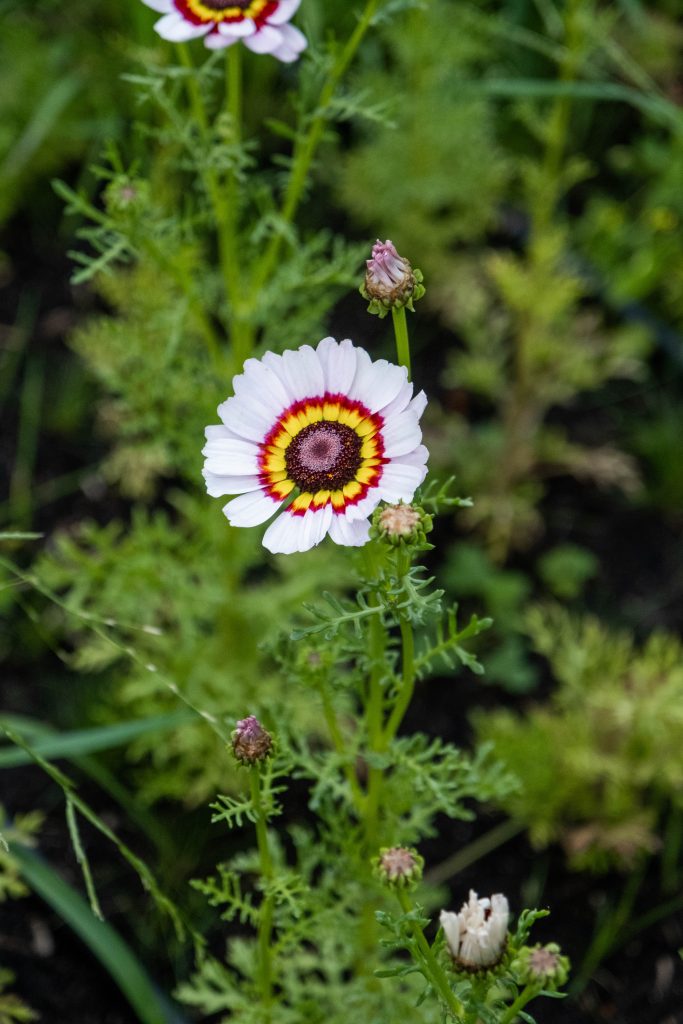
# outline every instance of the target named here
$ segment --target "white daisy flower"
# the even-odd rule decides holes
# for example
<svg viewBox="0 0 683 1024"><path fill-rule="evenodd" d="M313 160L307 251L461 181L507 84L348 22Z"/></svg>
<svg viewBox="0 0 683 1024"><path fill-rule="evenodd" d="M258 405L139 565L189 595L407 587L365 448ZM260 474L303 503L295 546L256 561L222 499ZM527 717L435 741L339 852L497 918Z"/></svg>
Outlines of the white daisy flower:
<svg viewBox="0 0 683 1024"><path fill-rule="evenodd" d="M261 360L249 359L233 383L235 395L217 408L223 425L206 427L204 478L210 496L238 494L222 509L232 526L256 526L269 520L289 498L295 497L267 529L262 543L273 554L305 551L320 543L328 533L336 544L361 547L369 538L369 516L381 501L408 503L426 475L427 450L421 443L420 418L428 400L422 391L415 397L405 369L383 360L372 361L367 352L347 339L338 344L333 338L324 338L315 349L307 345L279 356L269 352Z"/></svg>
<svg viewBox="0 0 683 1024"><path fill-rule="evenodd" d="M440 920L451 956L460 966L473 970L493 966L500 960L506 944L509 910L507 898L501 894L495 894L488 898L479 899L476 892L470 890L468 901L464 903L459 913L441 911Z"/></svg>
<svg viewBox="0 0 683 1024"><path fill-rule="evenodd" d="M142 0L149 7L164 15L153 26L162 38L174 42L182 42L201 37L209 49L221 49L240 41L255 53L267 53L286 63L294 62L308 45L305 36L289 22L300 4L300 0Z"/></svg>

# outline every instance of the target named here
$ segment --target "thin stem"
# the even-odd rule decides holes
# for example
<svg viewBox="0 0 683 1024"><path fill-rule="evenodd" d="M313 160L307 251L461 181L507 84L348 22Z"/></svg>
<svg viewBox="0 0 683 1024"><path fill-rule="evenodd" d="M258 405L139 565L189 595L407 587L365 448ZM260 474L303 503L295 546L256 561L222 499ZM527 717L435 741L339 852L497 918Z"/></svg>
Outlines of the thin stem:
<svg viewBox="0 0 683 1024"><path fill-rule="evenodd" d="M387 746L395 736L401 724L413 697L416 679L414 652L414 636L412 626L408 619L402 618L400 624L400 628L402 643L402 681L398 696L386 726L383 741L383 747Z"/></svg>
<svg viewBox="0 0 683 1024"><path fill-rule="evenodd" d="M269 1024L271 1019L272 983L271 945L273 922L273 900L271 895L266 895L261 905L259 915L258 938L259 964L261 980L261 993L264 1005L264 1024ZM260 864L261 877L269 884L273 876L273 865L268 841L266 817L261 797L261 784L259 767L255 765L251 768L250 779L252 801L256 816L255 825Z"/></svg>
<svg viewBox="0 0 683 1024"><path fill-rule="evenodd" d="M324 715L333 745L337 753L343 757L345 753L345 742L328 692L323 684L320 689ZM348 783L358 812L362 814L365 798L352 765L344 763L344 773Z"/></svg>
<svg viewBox="0 0 683 1024"><path fill-rule="evenodd" d="M408 924L427 967L433 986L438 991L446 1005L456 1020L462 1018L463 1007L452 991L447 976L437 960L418 923L411 920ZM399 889L396 894L400 904L405 914L410 914L413 908L407 893Z"/></svg>
<svg viewBox="0 0 683 1024"><path fill-rule="evenodd" d="M406 367L409 380L411 376L410 348L405 307L400 308L392 307L392 316L396 342L398 364Z"/></svg>
<svg viewBox="0 0 683 1024"><path fill-rule="evenodd" d="M326 119L326 112L340 81L352 60L377 10L380 0L369 0L353 32L334 63L320 94L316 114L312 117L306 136L296 142L292 167L279 220L284 227L292 222L302 197L310 167L317 148L323 136ZM284 240L283 232L279 232L272 236L261 261L257 266L252 281L252 302L258 297L259 292L276 266Z"/></svg>
<svg viewBox="0 0 683 1024"><path fill-rule="evenodd" d="M243 343L238 312L242 290L237 270L238 264L237 227L238 181L234 171L229 176L229 186L225 190L210 162L206 160L202 173L215 218L218 241L219 258L224 286L233 314L231 337L233 348L233 360L239 354L239 366L244 361L246 347ZM203 96L196 77L196 70L187 45L180 43L177 47L181 62L187 71L186 82L191 111L199 128L204 147L208 150L211 144L211 127ZM233 58L235 65L228 77L236 92L236 97L230 97L233 128L239 140L242 125L234 120L235 116L241 118L241 84L233 86L241 74L238 56ZM237 51L239 47L235 46L228 49Z"/></svg>
<svg viewBox="0 0 683 1024"><path fill-rule="evenodd" d="M509 819L496 826L427 872L424 879L433 885L439 885L456 875L523 831L525 826L519 822Z"/></svg>
<svg viewBox="0 0 683 1024"><path fill-rule="evenodd" d="M500 1019L499 1024L512 1024L512 1023L527 1003L538 993L539 989L538 985L527 985L509 1007Z"/></svg>

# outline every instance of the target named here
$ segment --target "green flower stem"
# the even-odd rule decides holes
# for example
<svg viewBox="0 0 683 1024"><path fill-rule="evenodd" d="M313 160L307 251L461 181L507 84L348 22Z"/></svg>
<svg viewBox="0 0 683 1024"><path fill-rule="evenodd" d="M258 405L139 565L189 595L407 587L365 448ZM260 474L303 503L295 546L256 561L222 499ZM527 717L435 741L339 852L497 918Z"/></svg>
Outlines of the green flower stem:
<svg viewBox="0 0 683 1024"><path fill-rule="evenodd" d="M419 924L415 921L408 921L410 928L419 950L432 983L451 1013L455 1020L462 1020L463 1012L463 1007L452 991L447 975L438 962ZM396 894L399 902L405 914L409 914L414 910L406 890L397 889Z"/></svg>
<svg viewBox="0 0 683 1024"><path fill-rule="evenodd" d="M408 617L402 616L399 625L401 634L402 650L401 684L396 701L390 715L383 734L382 749L386 749L395 736L401 724L413 697L416 679L415 647L413 627ZM400 548L397 553L397 575L400 581L409 573L411 563L410 556L408 552Z"/></svg>
<svg viewBox="0 0 683 1024"><path fill-rule="evenodd" d="M266 895L261 905L259 913L258 944L261 993L264 1006L264 1024L271 1022L271 1008L273 995L271 953L271 946L273 923L273 896ZM267 885L273 878L273 865L268 840L266 818L261 797L259 766L254 765L250 771L251 796L256 816L255 826L262 878Z"/></svg>
<svg viewBox="0 0 683 1024"><path fill-rule="evenodd" d="M289 225L293 220L302 197L313 158L324 133L327 109L344 74L354 57L362 40L370 25L381 0L367 0L365 8L353 32L338 55L329 73L320 95L316 113L311 120L307 134L295 144L292 169L279 219L283 226ZM257 301L259 293L276 266L284 240L283 232L279 232L272 236L261 261L256 266L252 280L252 301Z"/></svg>
<svg viewBox="0 0 683 1024"><path fill-rule="evenodd" d="M346 751L346 745L329 694L323 684L320 689L323 711L333 745L338 754L343 757ZM365 795L362 791L359 781L352 765L345 763L344 772L358 812L362 815L365 799Z"/></svg>
<svg viewBox="0 0 683 1024"><path fill-rule="evenodd" d="M232 310L231 335L233 354L233 373L238 372L252 352L254 344L254 331L246 317L242 298L244 291L239 253L239 175L234 169L228 176L226 195L226 238L230 248L230 260L232 289L229 293ZM242 144L243 127L242 46L234 45L226 50L226 89L235 150Z"/></svg>
<svg viewBox="0 0 683 1024"><path fill-rule="evenodd" d="M520 1011L540 992L540 988L538 984L535 985L527 985L508 1008L500 1019L499 1024L511 1024L516 1019Z"/></svg>
<svg viewBox="0 0 683 1024"><path fill-rule="evenodd" d="M396 342L398 364L406 367L409 380L411 376L410 348L405 306L400 308L392 307L392 318Z"/></svg>
<svg viewBox="0 0 683 1024"><path fill-rule="evenodd" d="M231 185L227 190L223 188L213 168L209 165L204 170L204 178L216 221L220 263L224 285L233 313L231 337L233 348L233 363L240 367L245 357L244 350L251 347L243 342L243 329L237 312L240 306L241 286L237 273L237 245L236 224L238 183L235 174L230 176ZM208 148L211 136L211 129L202 93L197 82L195 66L186 43L178 43L177 48L182 64L187 71L186 82L190 106L204 143ZM235 88L236 96L230 96L231 114L241 116L241 84ZM240 74L239 55L235 60L236 67L227 75L232 86ZM237 139L241 131L241 126L236 126L233 120ZM229 49L238 51L236 46Z"/></svg>

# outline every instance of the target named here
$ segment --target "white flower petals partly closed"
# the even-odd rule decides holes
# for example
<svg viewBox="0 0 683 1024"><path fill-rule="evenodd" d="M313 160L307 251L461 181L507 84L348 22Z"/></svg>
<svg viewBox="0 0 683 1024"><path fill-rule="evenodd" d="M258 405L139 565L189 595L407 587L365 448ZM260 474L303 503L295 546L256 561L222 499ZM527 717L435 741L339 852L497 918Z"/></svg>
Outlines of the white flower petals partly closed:
<svg viewBox="0 0 683 1024"><path fill-rule="evenodd" d="M454 961L467 969L485 969L498 963L502 956L506 945L509 916L508 900L501 894L495 894L488 898L478 898L477 893L470 889L468 902L464 903L459 913L441 911L440 923L445 935L449 950Z"/></svg>
<svg viewBox="0 0 683 1024"><path fill-rule="evenodd" d="M206 428L204 476L210 495L238 494L223 509L232 526L260 525L280 512L265 532L263 543L272 553L291 553L315 547L328 534L337 545L362 546L369 538L369 517L381 501L409 502L426 475L427 450L421 443L420 417L427 401L423 393L415 397L405 369L382 360L373 361L367 353L347 339L340 343L325 337L315 349L308 345L281 355L266 353L262 360L249 359L234 381L235 394L218 407L223 424Z"/></svg>
<svg viewBox="0 0 683 1024"><path fill-rule="evenodd" d="M307 47L307 40L300 30L288 23L298 8L300 0L251 0L243 5L230 5L221 0L142 0L146 5L164 16L155 23L155 29L162 38L174 42L185 42L203 36L205 45L210 49L223 49L240 41L255 53L270 54L286 64L296 60Z"/></svg>

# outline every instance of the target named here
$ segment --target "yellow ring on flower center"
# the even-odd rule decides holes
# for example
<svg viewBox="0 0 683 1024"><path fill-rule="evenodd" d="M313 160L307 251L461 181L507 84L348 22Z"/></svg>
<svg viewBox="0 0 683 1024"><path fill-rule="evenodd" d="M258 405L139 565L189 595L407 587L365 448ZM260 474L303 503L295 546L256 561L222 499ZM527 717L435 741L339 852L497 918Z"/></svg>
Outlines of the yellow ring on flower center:
<svg viewBox="0 0 683 1024"><path fill-rule="evenodd" d="M202 2L202 0L185 0L186 7L196 18L203 22L211 21L218 22L229 20L235 21L249 19L255 20L270 2L270 0L253 0L245 6L238 6L233 4L224 7L217 2L215 7L209 2Z"/></svg>

